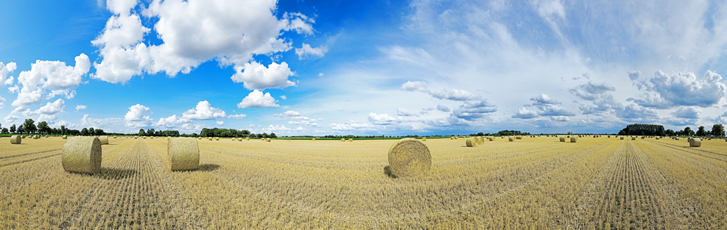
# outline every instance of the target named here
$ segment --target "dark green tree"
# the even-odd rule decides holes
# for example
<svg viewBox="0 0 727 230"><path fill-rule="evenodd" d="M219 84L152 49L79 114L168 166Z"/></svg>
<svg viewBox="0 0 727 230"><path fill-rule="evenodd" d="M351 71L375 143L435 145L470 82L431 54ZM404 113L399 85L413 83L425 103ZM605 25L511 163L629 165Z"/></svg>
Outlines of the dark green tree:
<svg viewBox="0 0 727 230"><path fill-rule="evenodd" d="M692 131L690 127L685 127L685 128L683 132L684 135L693 135L694 131Z"/></svg>
<svg viewBox="0 0 727 230"><path fill-rule="evenodd" d="M39 133L41 133L50 134L51 130L51 129L48 125L46 121L40 121L37 126Z"/></svg>
<svg viewBox="0 0 727 230"><path fill-rule="evenodd" d="M139 136L144 136L146 134L144 130L145 129L140 129L138 135Z"/></svg>
<svg viewBox="0 0 727 230"><path fill-rule="evenodd" d="M23 129L23 125L20 125L17 130L17 133L22 134L25 132L24 127Z"/></svg>
<svg viewBox="0 0 727 230"><path fill-rule="evenodd" d="M2 128L2 134L9 134L8 128Z"/></svg>
<svg viewBox="0 0 727 230"><path fill-rule="evenodd" d="M668 128L665 132L666 135L670 136L674 136L675 134L675 132L673 130L669 129Z"/></svg>
<svg viewBox="0 0 727 230"><path fill-rule="evenodd" d="M277 138L276 134L275 133L271 133L270 136L270 138Z"/></svg>
<svg viewBox="0 0 727 230"><path fill-rule="evenodd" d="M10 128L10 132L12 133L16 133L16 126L14 123Z"/></svg>
<svg viewBox="0 0 727 230"><path fill-rule="evenodd" d="M65 135L67 130L65 126L63 125L61 125L61 127L60 131L62 135Z"/></svg>
<svg viewBox="0 0 727 230"><path fill-rule="evenodd" d="M29 118L30 119L26 119L24 123L24 131L29 134L31 133L35 133L37 130L37 129L34 123L36 122L34 120Z"/></svg>
<svg viewBox="0 0 727 230"><path fill-rule="evenodd" d="M89 130L86 128L84 128L80 131L81 135L85 136L89 135Z"/></svg>
<svg viewBox="0 0 727 230"><path fill-rule="evenodd" d="M146 133L147 136L154 136L155 130L153 129L148 129Z"/></svg>
<svg viewBox="0 0 727 230"><path fill-rule="evenodd" d="M725 136L725 130L722 124L714 124L711 131L711 135L718 136Z"/></svg>
<svg viewBox="0 0 727 230"><path fill-rule="evenodd" d="M699 125L698 130L696 133L697 136L706 136L705 126L704 128L704 126L700 126Z"/></svg>
<svg viewBox="0 0 727 230"><path fill-rule="evenodd" d="M95 135L95 129L93 127L89 127L91 128L88 128L88 135Z"/></svg>

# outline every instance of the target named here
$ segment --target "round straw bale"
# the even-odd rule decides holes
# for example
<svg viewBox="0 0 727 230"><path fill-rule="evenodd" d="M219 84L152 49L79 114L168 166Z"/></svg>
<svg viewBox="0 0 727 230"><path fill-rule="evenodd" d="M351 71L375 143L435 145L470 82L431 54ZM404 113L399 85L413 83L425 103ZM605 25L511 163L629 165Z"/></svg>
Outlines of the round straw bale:
<svg viewBox="0 0 727 230"><path fill-rule="evenodd" d="M488 137L489 142L490 141L493 141L494 139L494 137Z"/></svg>
<svg viewBox="0 0 727 230"><path fill-rule="evenodd" d="M516 139L522 139L522 136L517 136Z"/></svg>
<svg viewBox="0 0 727 230"><path fill-rule="evenodd" d="M21 136L22 139L25 139L27 137L25 136Z"/></svg>
<svg viewBox="0 0 727 230"><path fill-rule="evenodd" d="M466 146L469 147L477 147L478 143L476 139L474 138L467 138L466 141Z"/></svg>
<svg viewBox="0 0 727 230"><path fill-rule="evenodd" d="M63 134L62 139L67 139L67 137L68 136L64 135Z"/></svg>
<svg viewBox="0 0 727 230"><path fill-rule="evenodd" d="M641 139L645 139L644 135L643 137L642 135Z"/></svg>
<svg viewBox="0 0 727 230"><path fill-rule="evenodd" d="M451 140L454 140L454 137L450 137Z"/></svg>
<svg viewBox="0 0 727 230"><path fill-rule="evenodd" d="M215 137L215 140L218 141L219 141L219 137Z"/></svg>
<svg viewBox="0 0 727 230"><path fill-rule="evenodd" d="M312 141L315 141L315 138L312 138Z"/></svg>
<svg viewBox="0 0 727 230"><path fill-rule="evenodd" d="M138 139L138 137L134 137L134 139Z"/></svg>
<svg viewBox="0 0 727 230"><path fill-rule="evenodd" d="M512 136L508 137L509 142L513 142L514 140Z"/></svg>
<svg viewBox="0 0 727 230"><path fill-rule="evenodd" d="M427 139L425 138L427 137L423 137L421 141L426 142Z"/></svg>
<svg viewBox="0 0 727 230"><path fill-rule="evenodd" d="M93 174L98 172L101 168L102 156L102 152L101 141L96 137L71 137L64 143L62 154L62 163L64 170L68 172L85 173Z"/></svg>
<svg viewBox="0 0 727 230"><path fill-rule="evenodd" d="M565 137L559 137L559 141L561 142L565 142Z"/></svg>
<svg viewBox="0 0 727 230"><path fill-rule="evenodd" d="M265 141L265 138L261 138L261 141Z"/></svg>
<svg viewBox="0 0 727 230"><path fill-rule="evenodd" d="M350 138L349 137L348 142L353 142L353 140L354 139Z"/></svg>
<svg viewBox="0 0 727 230"><path fill-rule="evenodd" d="M10 142L12 144L21 144L22 140L21 136L17 135L13 135L12 137L11 135Z"/></svg>
<svg viewBox="0 0 727 230"><path fill-rule="evenodd" d="M430 170L431 166L431 155L427 146L422 142L415 139L405 138L393 144L390 148L388 154L388 159L391 173L397 177L401 177L418 176Z"/></svg>
<svg viewBox="0 0 727 230"><path fill-rule="evenodd" d="M576 143L577 141L577 137L573 136L575 137L571 137L570 140L571 143Z"/></svg>
<svg viewBox="0 0 727 230"><path fill-rule="evenodd" d="M345 142L345 138L341 138L341 142Z"/></svg>
<svg viewBox="0 0 727 230"><path fill-rule="evenodd" d="M242 141L242 138L237 138L238 142Z"/></svg>
<svg viewBox="0 0 727 230"><path fill-rule="evenodd" d="M100 140L102 145L108 145L109 143L108 136L100 136L99 139Z"/></svg>
<svg viewBox="0 0 727 230"><path fill-rule="evenodd" d="M186 170L193 170L198 169L199 165L199 160L200 156L198 144L197 140L190 138L176 138L174 139L169 139L167 151L169 159L169 166L171 171Z"/></svg>
<svg viewBox="0 0 727 230"><path fill-rule="evenodd" d="M265 142L271 142L271 139L269 138L265 138Z"/></svg>
<svg viewBox="0 0 727 230"><path fill-rule="evenodd" d="M249 137L247 137L244 139L249 141Z"/></svg>
<svg viewBox="0 0 727 230"><path fill-rule="evenodd" d="M700 147L701 145L701 139L699 138L693 138L691 142L690 143L690 147Z"/></svg>

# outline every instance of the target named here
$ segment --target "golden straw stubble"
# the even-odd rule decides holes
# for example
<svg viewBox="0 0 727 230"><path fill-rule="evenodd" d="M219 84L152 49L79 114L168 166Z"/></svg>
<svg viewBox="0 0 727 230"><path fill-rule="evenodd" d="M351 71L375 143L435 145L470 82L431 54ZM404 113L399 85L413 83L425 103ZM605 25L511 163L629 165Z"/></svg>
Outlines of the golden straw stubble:
<svg viewBox="0 0 727 230"><path fill-rule="evenodd" d="M168 144L167 153L168 153L170 169L173 171L184 170L191 170L198 169L199 165L199 156L200 158L198 143L196 139L192 138L175 138L168 140Z"/></svg>
<svg viewBox="0 0 727 230"><path fill-rule="evenodd" d="M393 144L389 149L388 158L390 169L392 174L397 177L408 177L421 175L430 170L431 166L431 155L427 146L421 141L411 138L405 138Z"/></svg>
<svg viewBox="0 0 727 230"><path fill-rule="evenodd" d="M102 152L101 141L96 137L72 137L67 139L63 147L62 158L62 164L65 171L72 172L93 174L100 171L102 159Z"/></svg>

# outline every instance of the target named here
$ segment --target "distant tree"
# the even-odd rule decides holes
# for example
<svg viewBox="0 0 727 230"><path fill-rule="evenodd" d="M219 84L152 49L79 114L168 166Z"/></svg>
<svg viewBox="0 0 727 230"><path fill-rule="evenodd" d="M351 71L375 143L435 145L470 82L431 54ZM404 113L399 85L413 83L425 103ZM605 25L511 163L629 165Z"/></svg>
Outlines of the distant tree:
<svg viewBox="0 0 727 230"><path fill-rule="evenodd" d="M37 129L34 123L36 122L32 119L26 119L24 123L24 131L29 134L30 133L34 133L38 130Z"/></svg>
<svg viewBox="0 0 727 230"><path fill-rule="evenodd" d="M106 134L103 129L95 129L94 134L98 136L104 135Z"/></svg>
<svg viewBox="0 0 727 230"><path fill-rule="evenodd" d="M51 130L51 129L48 125L46 121L42 121L40 122L39 122L37 127L40 133L50 134Z"/></svg>
<svg viewBox="0 0 727 230"><path fill-rule="evenodd" d="M95 129L93 127L89 127L91 128L88 128L88 135L95 135Z"/></svg>
<svg viewBox="0 0 727 230"><path fill-rule="evenodd" d="M704 126L700 126L699 125L698 130L696 133L697 136L706 136L705 126L704 128Z"/></svg>
<svg viewBox="0 0 727 230"><path fill-rule="evenodd" d="M267 133L263 133L262 136L262 138L269 138L270 137Z"/></svg>
<svg viewBox="0 0 727 230"><path fill-rule="evenodd" d="M484 136L486 135L482 132L480 132L476 134L478 135L476 136Z"/></svg>
<svg viewBox="0 0 727 230"><path fill-rule="evenodd" d="M9 132L8 128L2 128L2 134L9 134Z"/></svg>
<svg viewBox="0 0 727 230"><path fill-rule="evenodd" d="M249 135L252 133L248 130L242 130L240 131L242 135Z"/></svg>
<svg viewBox="0 0 727 230"><path fill-rule="evenodd" d="M263 134L256 134L256 138L263 138Z"/></svg>
<svg viewBox="0 0 727 230"><path fill-rule="evenodd" d="M80 131L81 135L85 136L89 135L89 130L86 128L84 128Z"/></svg>
<svg viewBox="0 0 727 230"><path fill-rule="evenodd" d="M145 133L144 129L140 129L138 135L139 136L144 136L145 134Z"/></svg>
<svg viewBox="0 0 727 230"><path fill-rule="evenodd" d="M65 135L67 130L65 126L63 125L61 125L61 127L60 131L62 135Z"/></svg>
<svg viewBox="0 0 727 230"><path fill-rule="evenodd" d="M695 132L693 131L692 131L690 127L685 127L684 131L683 132L684 135L690 135Z"/></svg>
<svg viewBox="0 0 727 230"><path fill-rule="evenodd" d="M10 132L12 133L16 133L16 126L14 123L10 128Z"/></svg>
<svg viewBox="0 0 727 230"><path fill-rule="evenodd" d="M675 132L673 130L669 129L668 128L665 132L666 135L670 136L674 136L675 134Z"/></svg>
<svg viewBox="0 0 727 230"><path fill-rule="evenodd" d="M271 133L270 136L270 138L277 138L276 134L275 133Z"/></svg>
<svg viewBox="0 0 727 230"><path fill-rule="evenodd" d="M715 136L725 136L725 130L722 124L714 124L711 131L711 134Z"/></svg>
<svg viewBox="0 0 727 230"><path fill-rule="evenodd" d="M17 130L17 133L22 134L25 132L23 125L20 125Z"/></svg>

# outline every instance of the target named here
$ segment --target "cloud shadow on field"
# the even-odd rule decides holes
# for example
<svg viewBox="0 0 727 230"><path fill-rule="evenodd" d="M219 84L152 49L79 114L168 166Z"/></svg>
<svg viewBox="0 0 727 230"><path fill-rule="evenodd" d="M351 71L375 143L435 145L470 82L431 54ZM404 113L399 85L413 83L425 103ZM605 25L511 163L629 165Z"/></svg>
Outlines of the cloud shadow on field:
<svg viewBox="0 0 727 230"><path fill-rule="evenodd" d="M127 177L132 176L138 173L136 170L131 169L127 169L105 168L101 168L99 172L92 175L95 177L108 180L115 180L122 179Z"/></svg>
<svg viewBox="0 0 727 230"><path fill-rule="evenodd" d="M220 168L220 165L216 164L201 164L198 169L200 171L212 171L216 170Z"/></svg>

